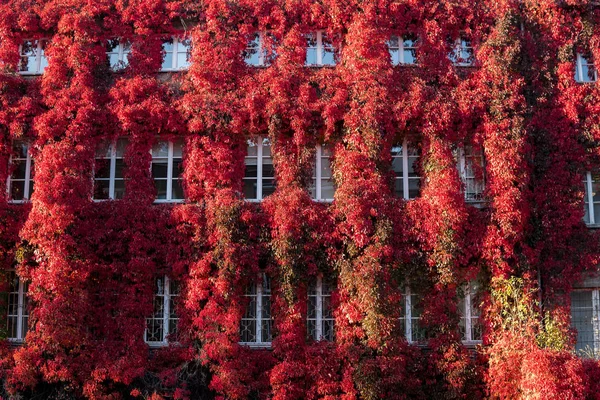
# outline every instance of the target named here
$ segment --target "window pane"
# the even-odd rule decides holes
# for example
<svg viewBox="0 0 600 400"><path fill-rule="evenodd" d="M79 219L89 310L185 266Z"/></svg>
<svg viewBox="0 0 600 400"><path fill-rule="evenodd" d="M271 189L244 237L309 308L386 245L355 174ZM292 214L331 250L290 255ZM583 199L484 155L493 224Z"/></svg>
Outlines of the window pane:
<svg viewBox="0 0 600 400"><path fill-rule="evenodd" d="M257 183L256 179L244 179L244 194L245 198L250 199L256 199L257 197Z"/></svg>
<svg viewBox="0 0 600 400"><path fill-rule="evenodd" d="M415 64L416 62L416 49L404 49L403 52L404 60L404 64Z"/></svg>
<svg viewBox="0 0 600 400"><path fill-rule="evenodd" d="M110 159L96 159L95 162L94 168L95 174L95 178L98 179L106 179L110 178Z"/></svg>
<svg viewBox="0 0 600 400"><path fill-rule="evenodd" d="M262 191L263 197L265 197L273 193L274 193L276 186L275 180L273 179L263 179Z"/></svg>
<svg viewBox="0 0 600 400"><path fill-rule="evenodd" d="M115 180L114 194L114 198L116 199L120 199L124 198L125 190L125 184L124 180Z"/></svg>
<svg viewBox="0 0 600 400"><path fill-rule="evenodd" d="M157 190L157 194L156 198L160 200L165 200L167 197L167 181L166 179L162 180L155 179L154 181L156 190Z"/></svg>
<svg viewBox="0 0 600 400"><path fill-rule="evenodd" d="M577 331L577 341L575 347L579 354L586 356L595 356L594 347L593 312L592 295L592 291L574 291L571 295L571 301L572 325Z"/></svg>
<svg viewBox="0 0 600 400"><path fill-rule="evenodd" d="M11 181L11 199L14 200L24 200L24 194L25 182L23 181Z"/></svg>
<svg viewBox="0 0 600 400"><path fill-rule="evenodd" d="M161 141L156 143L155 143L152 148L152 157L155 158L164 158L168 157L169 142L165 141Z"/></svg>
<svg viewBox="0 0 600 400"><path fill-rule="evenodd" d="M155 179L166 179L168 176L168 160L166 159L156 159L152 161L152 177Z"/></svg>
<svg viewBox="0 0 600 400"><path fill-rule="evenodd" d="M11 161L12 167L12 171L11 178L14 179L25 179L26 173L26 160L24 159L14 159Z"/></svg>
<svg viewBox="0 0 600 400"><path fill-rule="evenodd" d="M322 199L332 199L334 198L335 190L334 184L332 180L330 179L323 179L322 181L321 194Z"/></svg>
<svg viewBox="0 0 600 400"><path fill-rule="evenodd" d="M307 64L305 65L316 65L317 63L317 49L315 48L307 48L306 59L305 63Z"/></svg>
<svg viewBox="0 0 600 400"><path fill-rule="evenodd" d="M109 199L109 181L107 180L95 180L94 183L94 189L93 198L98 200L102 200Z"/></svg>
<svg viewBox="0 0 600 400"><path fill-rule="evenodd" d="M123 177L124 161L123 159L116 159L115 162L115 178L120 179L124 178Z"/></svg>
<svg viewBox="0 0 600 400"><path fill-rule="evenodd" d="M259 66L259 60L260 36L257 32L249 43L246 50L244 56L246 64L255 66Z"/></svg>
<svg viewBox="0 0 600 400"><path fill-rule="evenodd" d="M174 179L172 182L172 199L176 200L180 200L184 199L184 193L181 182L179 179Z"/></svg>

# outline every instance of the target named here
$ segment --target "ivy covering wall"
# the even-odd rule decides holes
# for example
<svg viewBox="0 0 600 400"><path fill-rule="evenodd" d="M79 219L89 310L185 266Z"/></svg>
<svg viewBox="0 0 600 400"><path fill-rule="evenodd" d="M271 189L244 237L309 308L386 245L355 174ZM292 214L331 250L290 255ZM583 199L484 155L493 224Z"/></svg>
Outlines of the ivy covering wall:
<svg viewBox="0 0 600 400"><path fill-rule="evenodd" d="M574 335L570 328L570 290L586 271L595 270L600 252L596 233L583 224L583 174L600 163L600 101L598 85L574 82L575 54L588 53L600 61L600 8L584 0L431 0L319 0L171 0L0 0L0 193L5 193L13 140L30 140L35 161L35 190L28 204L12 204L0 195L0 269L15 269L29 283L30 329L22 346L0 345L0 368L5 390L31 398L192 398L262 399L599 398L599 364L573 356ZM151 352L144 340L145 318L152 313L155 277L165 275L181 283L179 343ZM261 271L272 277L274 337L271 350L239 346L239 326L246 307L245 288L259 280ZM157 139L184 139L184 204L154 204L150 149ZM121 201L91 201L95 149L101 142L123 137L129 141L125 156L125 196ZM247 139L260 135L271 140L277 184L276 192L260 203L244 201L242 186ZM335 342L306 340L307 287L320 274L334 283ZM419 146L420 197L409 201L394 196L390 149L407 137ZM475 280L483 292L484 344L474 353L461 344L458 306L460 287ZM466 203L454 154L465 144L484 151L487 205L480 209ZM427 348L411 345L403 337L400 325L402 292L407 282L422 288ZM331 147L335 198L331 204L312 201L308 191L317 143ZM158 75L162 61L161 42L168 36L186 34L192 39L191 67L186 71ZM322 28L339 52L336 67L305 68L306 34ZM22 40L47 37L48 68L37 78L16 74ZM419 37L418 67L392 66L386 42L393 35ZM268 67L249 67L242 55L255 32L268 32L266 44L276 55ZM106 41L117 37L133 43L127 68L112 73L106 61ZM467 36L476 50L474 67L456 67L447 56L453 42Z"/></svg>

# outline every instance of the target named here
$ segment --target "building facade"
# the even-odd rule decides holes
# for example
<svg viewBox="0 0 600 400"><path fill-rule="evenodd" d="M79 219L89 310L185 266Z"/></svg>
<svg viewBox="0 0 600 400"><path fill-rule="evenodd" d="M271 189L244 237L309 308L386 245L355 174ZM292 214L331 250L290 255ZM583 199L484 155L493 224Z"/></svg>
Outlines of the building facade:
<svg viewBox="0 0 600 400"><path fill-rule="evenodd" d="M24 398L328 399L429 398L596 398L600 342L599 219L599 91L594 63L600 56L600 10L596 4L549 1L489 2L240 1L36 2L10 0L0 4L0 182L0 258L4 347L0 353L3 395Z"/></svg>

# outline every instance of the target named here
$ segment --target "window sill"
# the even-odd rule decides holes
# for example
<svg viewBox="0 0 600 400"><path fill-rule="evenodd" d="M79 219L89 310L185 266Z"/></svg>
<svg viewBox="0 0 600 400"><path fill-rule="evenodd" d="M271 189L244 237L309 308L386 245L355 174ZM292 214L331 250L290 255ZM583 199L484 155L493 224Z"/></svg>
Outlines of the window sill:
<svg viewBox="0 0 600 400"><path fill-rule="evenodd" d="M10 204L23 204L30 203L30 201L29 199L26 199L22 200L8 200L7 203Z"/></svg>
<svg viewBox="0 0 600 400"><path fill-rule="evenodd" d="M43 75L43 72L35 72L19 71L18 73L19 75L28 76L38 76Z"/></svg>
<svg viewBox="0 0 600 400"><path fill-rule="evenodd" d="M181 204L185 202L185 199L175 199L169 200L159 199L161 200L156 200L152 203L157 204Z"/></svg>
<svg viewBox="0 0 600 400"><path fill-rule="evenodd" d="M248 347L252 349L261 349L270 350L272 346L271 342L264 342L260 343L252 342L239 342L238 344L242 346Z"/></svg>

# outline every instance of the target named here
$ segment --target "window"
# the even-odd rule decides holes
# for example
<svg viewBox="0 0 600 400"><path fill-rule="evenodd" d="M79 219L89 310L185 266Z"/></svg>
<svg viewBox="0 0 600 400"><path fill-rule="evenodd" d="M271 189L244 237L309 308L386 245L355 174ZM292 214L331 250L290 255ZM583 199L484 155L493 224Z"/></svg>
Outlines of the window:
<svg viewBox="0 0 600 400"><path fill-rule="evenodd" d="M408 38L402 38L402 39L397 36L392 36L388 42L388 46L391 59L392 65L407 64L416 64L416 49L417 45L416 40Z"/></svg>
<svg viewBox="0 0 600 400"><path fill-rule="evenodd" d="M176 312L176 303L180 292L177 283L166 276L156 279L156 292L154 298L154 310L152 316L147 319L145 334L145 342L152 346L163 346L168 345L169 340L177 339L178 318Z"/></svg>
<svg viewBox="0 0 600 400"><path fill-rule="evenodd" d="M477 343L481 341L482 337L482 329L480 321L480 315L478 298L477 293L477 286L473 283L468 283L464 289L464 291L460 297L458 306L460 315L460 324L459 328L463 342L470 343Z"/></svg>
<svg viewBox="0 0 600 400"><path fill-rule="evenodd" d="M172 71L186 69L190 66L191 43L190 39L173 37L167 40L163 41L162 47L164 55L161 71Z"/></svg>
<svg viewBox="0 0 600 400"><path fill-rule="evenodd" d="M483 155L481 151L474 150L472 146L466 146L458 150L458 165L460 176L465 186L464 194L466 202L480 202L484 200L484 189L485 185L484 172L484 162Z"/></svg>
<svg viewBox="0 0 600 400"><path fill-rule="evenodd" d="M104 143L99 146L96 153L94 172L94 187L93 200L120 199L124 198L125 188L125 184L123 175L124 163L124 154L127 143L126 139L122 138L110 143Z"/></svg>
<svg viewBox="0 0 600 400"><path fill-rule="evenodd" d="M28 200L33 192L33 186L34 184L32 175L33 167L33 162L29 148L29 144L24 142L15 142L13 145L13 153L10 159L10 166L11 174L9 175L7 188L10 201L15 202L22 202Z"/></svg>
<svg viewBox="0 0 600 400"><path fill-rule="evenodd" d="M472 46L471 41L464 38L459 38L453 45L451 50L448 56L452 63L458 66L469 66L473 65L474 59L474 51Z"/></svg>
<svg viewBox="0 0 600 400"><path fill-rule="evenodd" d="M332 66L336 64L335 57L335 50L323 31L318 31L306 35L307 42L306 59L305 65L310 66L317 66L330 65Z"/></svg>
<svg viewBox="0 0 600 400"><path fill-rule="evenodd" d="M160 141L155 144L151 150L152 156L152 175L157 193L156 202L169 202L180 201L184 199L184 195L181 183L182 145L182 140L177 140L173 141Z"/></svg>
<svg viewBox="0 0 600 400"><path fill-rule="evenodd" d="M426 339L425 330L420 325L421 315L423 311L420 294L412 292L410 287L407 286L404 293L402 294L403 306L401 309L401 315L400 319L401 325L404 335L408 342L412 343L415 342L421 342Z"/></svg>
<svg viewBox="0 0 600 400"><path fill-rule="evenodd" d="M588 61L592 58L588 56L585 57L581 54L577 54L575 77L575 80L582 83L587 82L595 82L597 79L597 72L593 63L594 62Z"/></svg>
<svg viewBox="0 0 600 400"><path fill-rule="evenodd" d="M31 75L42 74L45 69L49 64L45 55L46 40L42 39L37 40L25 40L20 47L20 53L19 74L27 74Z"/></svg>
<svg viewBox="0 0 600 400"><path fill-rule="evenodd" d="M588 171L584 178L585 195L584 200L585 211L584 220L588 225L596 225L600 223L600 175L596 172L592 172Z"/></svg>
<svg viewBox="0 0 600 400"><path fill-rule="evenodd" d="M14 270L10 270L8 273L8 291L7 314L7 328L8 338L10 341L21 342L25 339L26 334L28 330L28 299L27 294L28 288L28 284L22 281Z"/></svg>
<svg viewBox="0 0 600 400"><path fill-rule="evenodd" d="M580 355L595 358L600 355L600 297L598 288L591 290L579 290L571 292L571 308L572 326L577 332L577 340L575 346L576 352Z"/></svg>
<svg viewBox="0 0 600 400"><path fill-rule="evenodd" d="M270 279L266 274L262 274L260 282L250 286L246 291L245 296L249 299L246 309L246 311L241 321L240 328L240 343L251 346L270 346L272 339L271 295L271 284Z"/></svg>
<svg viewBox="0 0 600 400"><path fill-rule="evenodd" d="M328 201L332 201L334 197L335 189L332 179L331 168L331 151L325 146L318 145L316 151L316 158L315 167L313 171L312 183L310 189L311 197L315 200Z"/></svg>
<svg viewBox="0 0 600 400"><path fill-rule="evenodd" d="M123 70L128 64L128 58L131 51L131 47L130 43L126 42L119 41L118 39L113 39L107 41L107 57L109 64L110 68L114 71Z"/></svg>
<svg viewBox="0 0 600 400"><path fill-rule="evenodd" d="M244 194L246 199L251 200L260 200L274 192L276 184L274 172L273 161L271 155L270 141L266 138L259 137L255 140L249 140L247 155L245 159Z"/></svg>
<svg viewBox="0 0 600 400"><path fill-rule="evenodd" d="M395 186L394 190L396 195L407 200L416 198L419 194L420 186L420 178L417 173L416 168L419 155L418 149L411 146L405 137L401 145L392 146L392 168L395 173Z"/></svg>
<svg viewBox="0 0 600 400"><path fill-rule="evenodd" d="M320 275L309 285L308 292L307 329L309 337L316 341L322 340L333 341L334 337L334 320L332 312L331 299L331 287Z"/></svg>

